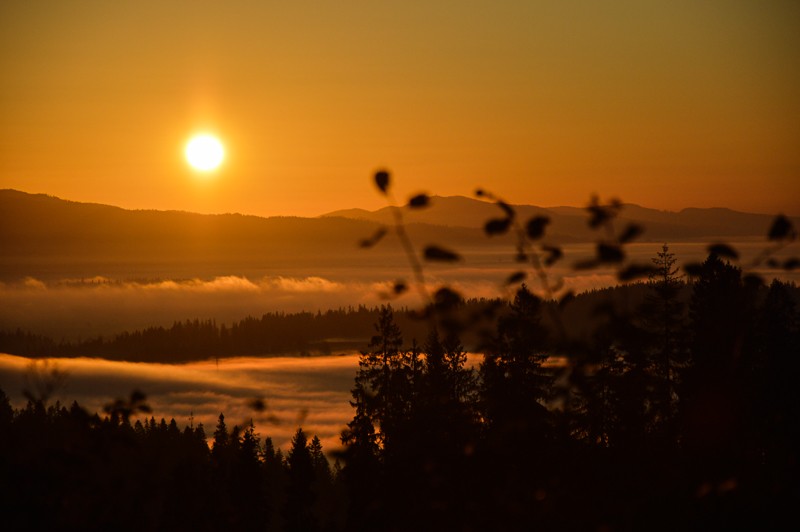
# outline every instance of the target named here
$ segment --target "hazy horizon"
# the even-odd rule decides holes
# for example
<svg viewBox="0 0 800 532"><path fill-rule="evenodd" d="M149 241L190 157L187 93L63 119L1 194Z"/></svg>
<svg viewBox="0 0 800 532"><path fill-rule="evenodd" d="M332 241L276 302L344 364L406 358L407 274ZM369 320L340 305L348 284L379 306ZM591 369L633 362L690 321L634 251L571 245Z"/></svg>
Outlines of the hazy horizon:
<svg viewBox="0 0 800 532"><path fill-rule="evenodd" d="M372 213L385 209L386 205L374 205L370 210L359 205L344 205L318 213L302 214L281 213L277 214L237 211L223 211L191 210L167 207L163 208L158 208L143 206L125 206L121 204L103 203L96 201L87 201L70 197L64 197L45 191L25 190L18 188L0 188L0 192L4 190L39 196L45 196L62 200L72 203L80 203L94 205L101 205L120 208L124 210L137 211L177 212L193 214L210 215L227 215L231 214L263 218L282 217L319 218L343 211L362 210ZM736 209L722 204L694 205L684 205L673 208L660 208L645 204L627 202L622 196L623 204L668 213L679 213L686 210L714 210L721 209L749 214L772 215L782 214L793 217L800 217L800 207L795 211L786 211L772 212ZM548 205L525 203L520 203L508 197L509 203L513 205L528 205L549 210L563 208L585 209L593 195L589 192L585 197L577 199L572 203ZM457 198L474 199L474 189L450 195L431 194L431 198ZM366 187L371 186L369 175L364 181ZM618 197L612 193L609 197ZM399 206L403 206L402 200Z"/></svg>

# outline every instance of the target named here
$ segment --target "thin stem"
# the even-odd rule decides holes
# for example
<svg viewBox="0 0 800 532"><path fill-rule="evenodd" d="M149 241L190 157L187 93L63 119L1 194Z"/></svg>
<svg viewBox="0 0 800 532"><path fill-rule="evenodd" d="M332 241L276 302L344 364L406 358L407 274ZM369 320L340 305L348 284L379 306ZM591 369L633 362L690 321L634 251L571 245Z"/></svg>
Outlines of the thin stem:
<svg viewBox="0 0 800 532"><path fill-rule="evenodd" d="M387 200L391 209L395 221L394 228L397 235L405 252L416 281L418 291L426 304L431 303L431 299L426 286L424 271L410 239L405 229L405 224L401 207L397 206L393 195L387 191Z"/></svg>

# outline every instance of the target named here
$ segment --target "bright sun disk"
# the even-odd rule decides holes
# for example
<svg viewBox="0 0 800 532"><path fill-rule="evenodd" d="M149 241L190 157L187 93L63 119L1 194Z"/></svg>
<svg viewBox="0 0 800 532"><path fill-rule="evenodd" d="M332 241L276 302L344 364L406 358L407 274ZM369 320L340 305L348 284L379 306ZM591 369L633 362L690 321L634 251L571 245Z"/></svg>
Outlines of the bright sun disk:
<svg viewBox="0 0 800 532"><path fill-rule="evenodd" d="M201 134L193 137L188 141L185 150L185 154L187 161L192 168L202 172L210 172L218 168L223 161L225 154L224 148L221 142L215 136L208 134Z"/></svg>

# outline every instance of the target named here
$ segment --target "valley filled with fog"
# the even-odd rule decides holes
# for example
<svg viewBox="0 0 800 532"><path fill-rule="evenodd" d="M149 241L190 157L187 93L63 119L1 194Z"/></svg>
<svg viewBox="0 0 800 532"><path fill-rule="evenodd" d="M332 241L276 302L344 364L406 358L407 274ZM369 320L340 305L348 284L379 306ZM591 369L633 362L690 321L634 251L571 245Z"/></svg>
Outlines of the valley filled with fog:
<svg viewBox="0 0 800 532"><path fill-rule="evenodd" d="M398 249L358 249L353 242L352 248L342 251L349 257L350 265L327 260L306 259L295 266L261 268L251 265L215 269L212 263L199 264L195 270L177 273L166 264L151 264L149 273L136 276L126 271L95 265L82 276L66 278L30 276L0 284L0 323L5 330L21 329L59 339L72 340L155 326L167 326L186 319L215 320L221 324L269 312L307 312L359 305L373 306L387 303L386 295L394 281L412 277L406 258ZM463 257L463 261L449 265L434 264L426 266L426 280L431 287L450 286L469 298L507 297L512 292L503 284L509 274L520 269L514 261L513 246L502 249L488 249L479 246L455 248ZM594 244L564 244L565 257L550 270L551 281L563 280L564 288L577 293L618 284L616 270L610 266L584 271L572 268L575 263L594 254ZM702 261L707 254L707 243L669 243L679 264ZM631 262L648 263L662 247L660 242L628 244L626 249ZM746 267L765 246L763 239L732 243L741 254L740 263ZM798 269L791 272L761 268L748 270L786 281L797 281L800 277ZM412 290L390 301L394 306L416 308L422 304L418 294ZM538 288L536 279L528 279L528 285ZM226 274L213 276L212 270Z"/></svg>

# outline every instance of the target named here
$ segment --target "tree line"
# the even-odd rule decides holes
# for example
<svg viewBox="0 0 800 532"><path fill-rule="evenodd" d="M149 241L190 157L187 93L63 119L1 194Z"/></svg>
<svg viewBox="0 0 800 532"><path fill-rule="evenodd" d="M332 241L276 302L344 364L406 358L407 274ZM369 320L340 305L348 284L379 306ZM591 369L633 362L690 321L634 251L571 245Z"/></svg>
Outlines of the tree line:
<svg viewBox="0 0 800 532"><path fill-rule="evenodd" d="M286 453L274 447L271 437L261 438L253 425L228 427L222 413L210 439L202 424L179 428L175 420L131 419L149 410L142 394L133 393L131 400L119 400L107 406L103 416L89 413L75 402L68 408L58 403L49 405L41 400L30 400L24 408L12 409L7 396L0 389L0 526L5 530L230 530L244 528L255 530L341 530L344 525L344 494L338 481L339 469L331 467L316 436L311 438L301 429L297 430Z"/></svg>
<svg viewBox="0 0 800 532"><path fill-rule="evenodd" d="M287 313L283 312L270 312L258 317L249 316L228 325L209 319L190 319L174 322L170 327L154 326L107 336L100 336L79 340L56 340L48 336L20 329L0 331L0 352L33 358L83 356L135 362L163 362L176 363L226 357L325 354L360 350L370 338L373 323L378 319L380 307L360 305L323 311ZM570 309L570 318L575 324L588 321L595 301L601 294L631 292L625 296L639 300L644 295L644 286L628 285L595 290L576 295ZM418 312L404 307L395 310L395 319L407 334L421 338L426 335L427 322L419 319ZM503 304L502 300L469 299L461 302L459 311L467 315L483 311L489 303L500 308ZM479 339L470 331L464 331L464 341L475 346Z"/></svg>
<svg viewBox="0 0 800 532"><path fill-rule="evenodd" d="M43 357L65 357L86 356L140 362L183 362L219 357L323 353L338 349L360 349L378 312L378 308L360 305L324 311L288 313L280 312L265 313L260 318L250 316L228 325L209 319L178 320L168 327L154 326L138 330L74 341L65 340L57 341L49 337L20 329L0 331L0 351L34 358Z"/></svg>

